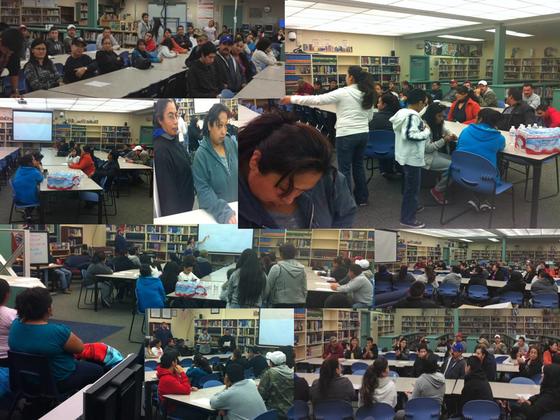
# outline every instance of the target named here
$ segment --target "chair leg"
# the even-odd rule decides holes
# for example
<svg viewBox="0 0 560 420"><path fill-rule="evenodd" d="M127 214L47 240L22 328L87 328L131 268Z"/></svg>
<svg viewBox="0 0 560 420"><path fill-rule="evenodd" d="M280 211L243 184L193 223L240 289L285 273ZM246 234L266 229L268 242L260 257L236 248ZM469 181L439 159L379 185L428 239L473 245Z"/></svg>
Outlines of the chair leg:
<svg viewBox="0 0 560 420"><path fill-rule="evenodd" d="M512 219L513 227L517 226L516 225L515 214L515 196L513 184L511 189L512 199Z"/></svg>
<svg viewBox="0 0 560 420"><path fill-rule="evenodd" d="M12 199L12 203L10 211L9 220L9 224L12 224L13 211L14 211L15 204Z"/></svg>
<svg viewBox="0 0 560 420"><path fill-rule="evenodd" d="M134 310L132 319L131 323L128 337L128 341L131 342L131 338L134 322L136 314L136 310Z"/></svg>
<svg viewBox="0 0 560 420"><path fill-rule="evenodd" d="M78 297L77 308L80 309L80 302L82 294L83 288L83 286L84 288L83 283L80 288L79 296Z"/></svg>

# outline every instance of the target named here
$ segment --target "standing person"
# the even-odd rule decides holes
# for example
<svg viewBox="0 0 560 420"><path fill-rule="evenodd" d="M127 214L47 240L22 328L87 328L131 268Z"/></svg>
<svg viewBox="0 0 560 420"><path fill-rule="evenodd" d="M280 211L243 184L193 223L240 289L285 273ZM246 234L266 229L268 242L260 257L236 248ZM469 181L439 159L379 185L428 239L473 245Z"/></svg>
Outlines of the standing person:
<svg viewBox="0 0 560 420"><path fill-rule="evenodd" d="M286 365L286 355L280 351L275 351L266 353L266 358L270 367L263 372L258 387L259 393L263 399L267 409L270 410L275 409L278 413L279 418L287 418L287 412L293 404L294 388L294 370Z"/></svg>
<svg viewBox="0 0 560 420"><path fill-rule="evenodd" d="M455 95L456 99L452 104L447 117L448 120L467 124L476 123L478 114L480 111L480 105L470 97L468 88L464 86L459 86Z"/></svg>
<svg viewBox="0 0 560 420"><path fill-rule="evenodd" d="M496 361L493 355L489 353L485 344L478 344L475 349L475 356L479 358L481 362L481 366L486 376L489 381L494 381L496 378L496 374L497 370Z"/></svg>
<svg viewBox="0 0 560 420"><path fill-rule="evenodd" d="M271 305L275 307L304 307L307 296L307 279L304 266L295 259L296 255L296 250L294 245L290 243L279 245L279 251L281 259L277 264L272 267L267 277L267 282L265 294L265 300Z"/></svg>
<svg viewBox="0 0 560 420"><path fill-rule="evenodd" d="M203 329L201 333L202 334L199 334L197 339L198 349L199 353L204 354L202 355L210 354L211 350L211 337L207 329Z"/></svg>
<svg viewBox="0 0 560 420"><path fill-rule="evenodd" d="M149 19L149 14L145 12L141 14L141 19L138 24L138 28L137 35L139 40L145 38L145 34L152 31L153 27L153 21Z"/></svg>
<svg viewBox="0 0 560 420"><path fill-rule="evenodd" d="M24 38L21 32L17 29L13 28L9 28L4 30L0 35L0 73L7 69L9 74L11 89L11 96L14 97L19 96L19 83L20 61L20 56L24 43Z"/></svg>
<svg viewBox="0 0 560 420"><path fill-rule="evenodd" d="M46 42L48 54L49 56L64 54L65 50L63 44L60 42L58 29L52 25L48 32Z"/></svg>
<svg viewBox="0 0 560 420"><path fill-rule="evenodd" d="M32 43L30 48L31 54L29 60L24 67L24 75L30 89L33 91L44 89L45 90L58 86L61 78L56 69L53 62L48 58L47 51L47 46L44 40L37 38Z"/></svg>
<svg viewBox="0 0 560 420"><path fill-rule="evenodd" d="M154 110L154 169L160 208L160 216L176 214L192 210L194 202L194 189L192 172L189 158L185 150L179 143L177 138L178 126L178 118L177 107L173 99L159 99L156 104Z"/></svg>
<svg viewBox="0 0 560 420"><path fill-rule="evenodd" d="M354 308L367 308L372 306L373 300L373 285L371 281L362 274L362 268L357 264L353 264L349 266L348 276L350 281L342 286L337 283L332 283L330 286L331 289L339 292L340 293L348 293L351 297Z"/></svg>
<svg viewBox="0 0 560 420"><path fill-rule="evenodd" d="M478 81L477 87L474 92L479 100L480 107L498 107L498 101L497 97L495 93L492 89L488 87L488 83L484 80Z"/></svg>
<svg viewBox="0 0 560 420"><path fill-rule="evenodd" d="M360 402L360 406L370 407L374 404L381 403L387 404L394 408L397 406L397 394L395 382L389 376L389 367L386 359L380 358L368 367L363 377L359 395Z"/></svg>
<svg viewBox="0 0 560 420"><path fill-rule="evenodd" d="M541 100L540 96L535 93L533 85L530 83L524 83L522 90L523 95L522 100L527 104L535 111L541 104Z"/></svg>
<svg viewBox="0 0 560 420"><path fill-rule="evenodd" d="M357 205L366 206L368 202L368 192L363 161L366 146L369 136L369 122L372 118L375 95L371 75L358 66L349 66L346 78L346 86L322 95L312 96L287 96L281 99L281 104L312 105L335 104L337 117L336 130L336 151L339 169L344 175L351 191L352 189L352 178L354 182L354 195Z"/></svg>
<svg viewBox="0 0 560 420"><path fill-rule="evenodd" d="M351 381L346 377L342 375L342 369L337 358L328 358L322 362L320 369L319 378L313 381L310 391L311 399L313 404L326 400L341 400L349 402L356 400L356 394Z"/></svg>
<svg viewBox="0 0 560 420"><path fill-rule="evenodd" d="M21 59L24 60L27 58L27 53L30 48L31 44L33 40L31 36L31 34L26 25L22 24L19 27L19 31L20 31L23 38L23 41L20 56Z"/></svg>
<svg viewBox="0 0 560 420"><path fill-rule="evenodd" d="M421 182L421 170L425 165L424 155L426 142L430 137L431 133L429 127L424 124L419 114L425 107L427 98L426 92L420 89L414 89L408 92L407 100L408 108L399 110L390 120L395 131L395 160L403 167L404 177L404 189L401 207L400 225L416 228L422 228L426 225L415 218L418 210L423 208L419 203L418 198Z"/></svg>
<svg viewBox="0 0 560 420"><path fill-rule="evenodd" d="M124 234L124 228L118 228L116 233L115 242L115 252L124 255L128 252L129 246L128 242L125 237Z"/></svg>
<svg viewBox="0 0 560 420"><path fill-rule="evenodd" d="M237 216L228 203L238 200L237 190L238 186L238 166L237 145L227 133L227 124L230 111L224 104L214 104L210 109L204 120L203 133L203 139L195 156L193 167L194 184L200 208L207 211L220 223L237 224Z"/></svg>
<svg viewBox="0 0 560 420"><path fill-rule="evenodd" d="M209 21L207 26L203 28L204 33L205 33L208 38L208 41L213 43L216 39L216 35L217 29L216 31L215 23L213 19L209 20Z"/></svg>
<svg viewBox="0 0 560 420"><path fill-rule="evenodd" d="M249 308L262 306L267 281L265 272L256 252L252 249L245 249L242 253L239 259L238 268L232 273L228 281L227 294L227 307L232 308Z"/></svg>
<svg viewBox="0 0 560 420"><path fill-rule="evenodd" d="M159 339L162 343L162 347L164 347L164 348L173 340L173 336L171 331L169 327L169 324L164 321L157 327L153 334L155 338Z"/></svg>

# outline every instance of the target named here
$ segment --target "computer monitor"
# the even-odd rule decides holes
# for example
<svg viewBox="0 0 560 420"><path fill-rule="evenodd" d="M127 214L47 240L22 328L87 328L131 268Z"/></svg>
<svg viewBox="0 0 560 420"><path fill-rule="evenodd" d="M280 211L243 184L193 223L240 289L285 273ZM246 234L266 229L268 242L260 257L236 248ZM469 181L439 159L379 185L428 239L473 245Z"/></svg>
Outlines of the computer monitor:
<svg viewBox="0 0 560 420"><path fill-rule="evenodd" d="M137 363L138 358L138 354L130 354L121 362L104 375L89 388L84 393L84 420L140 420L141 415L142 397L142 388L144 377L144 366Z"/></svg>

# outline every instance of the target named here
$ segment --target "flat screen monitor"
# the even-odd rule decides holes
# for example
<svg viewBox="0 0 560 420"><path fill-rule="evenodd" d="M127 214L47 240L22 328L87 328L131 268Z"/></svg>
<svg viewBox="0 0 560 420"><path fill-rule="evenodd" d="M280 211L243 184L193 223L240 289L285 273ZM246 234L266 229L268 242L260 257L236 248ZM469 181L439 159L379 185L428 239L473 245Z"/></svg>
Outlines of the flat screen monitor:
<svg viewBox="0 0 560 420"><path fill-rule="evenodd" d="M52 111L40 111L18 110L13 110L13 141L20 142L53 142L53 115Z"/></svg>

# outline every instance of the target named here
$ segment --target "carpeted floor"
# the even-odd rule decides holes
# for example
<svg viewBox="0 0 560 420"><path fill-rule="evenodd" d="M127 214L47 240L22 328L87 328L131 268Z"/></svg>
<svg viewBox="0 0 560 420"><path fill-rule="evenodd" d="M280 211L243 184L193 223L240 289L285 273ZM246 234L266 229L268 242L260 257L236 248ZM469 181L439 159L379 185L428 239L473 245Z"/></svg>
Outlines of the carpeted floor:
<svg viewBox="0 0 560 420"><path fill-rule="evenodd" d="M77 335L85 343L102 342L107 337L115 333L124 328L123 326L105 325L93 324L91 323L77 322L65 320L50 319L49 322L58 323L62 323L71 329L73 333Z"/></svg>

